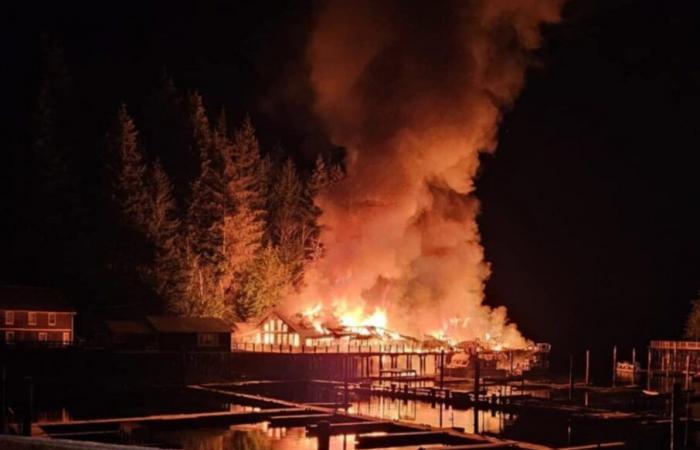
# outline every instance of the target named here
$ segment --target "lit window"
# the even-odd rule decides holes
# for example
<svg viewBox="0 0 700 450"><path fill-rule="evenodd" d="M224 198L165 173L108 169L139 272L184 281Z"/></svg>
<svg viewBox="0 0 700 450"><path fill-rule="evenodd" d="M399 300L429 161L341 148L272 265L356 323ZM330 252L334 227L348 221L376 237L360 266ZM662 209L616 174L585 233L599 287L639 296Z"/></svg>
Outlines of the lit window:
<svg viewBox="0 0 700 450"><path fill-rule="evenodd" d="M41 342L46 342L47 340L47 333L45 332L39 332L38 335L38 340Z"/></svg>
<svg viewBox="0 0 700 450"><path fill-rule="evenodd" d="M56 313L49 313L48 316L48 322L49 326L55 326L56 324Z"/></svg>
<svg viewBox="0 0 700 450"><path fill-rule="evenodd" d="M28 315L28 324L31 325L36 325L37 323L37 319L36 312L29 312Z"/></svg>
<svg viewBox="0 0 700 450"><path fill-rule="evenodd" d="M15 340L15 332L13 331L6 331L5 336L5 341L9 343L14 342Z"/></svg>
<svg viewBox="0 0 700 450"><path fill-rule="evenodd" d="M14 311L6 311L5 314L5 324L8 325L14 325L15 318Z"/></svg>
<svg viewBox="0 0 700 450"><path fill-rule="evenodd" d="M62 335L62 342L65 346L65 344L69 344L71 341L70 336L70 332L63 332Z"/></svg>

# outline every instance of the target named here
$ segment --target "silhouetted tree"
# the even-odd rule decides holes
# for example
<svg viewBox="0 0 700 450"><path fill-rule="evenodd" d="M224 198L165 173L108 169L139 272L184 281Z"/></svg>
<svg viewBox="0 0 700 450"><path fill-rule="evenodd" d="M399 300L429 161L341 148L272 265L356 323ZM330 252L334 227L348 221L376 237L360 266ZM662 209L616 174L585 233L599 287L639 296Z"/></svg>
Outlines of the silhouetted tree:
<svg viewBox="0 0 700 450"><path fill-rule="evenodd" d="M177 216L177 212L172 185L160 162L156 160L150 172L149 180L152 204L150 217L148 222L149 234L154 244L155 250L151 272L151 280L154 290L163 301L166 308L169 312L177 314L189 310L188 302L191 301L188 295L188 286L191 280L188 278L187 259L182 232L182 223Z"/></svg>
<svg viewBox="0 0 700 450"><path fill-rule="evenodd" d="M192 192L187 213L187 237L190 254L189 262L194 273L191 279L195 285L190 290L190 295L194 295L200 305L217 305L197 313L204 315L223 315L223 288L221 278L224 272L225 260L223 247L224 205L224 182L222 178L221 157L216 153L213 143L213 138L208 119L200 95L195 93L190 96L190 119L194 135L193 142L200 156L200 173L192 188Z"/></svg>
<svg viewBox="0 0 700 450"><path fill-rule="evenodd" d="M128 224L146 237L148 234L147 223L150 212L151 203L149 198L145 179L146 171L146 165L138 139L138 132L132 119L128 113L126 105L122 104L118 111L116 120L108 136L108 144L110 155L110 169L112 173L112 197L120 209Z"/></svg>

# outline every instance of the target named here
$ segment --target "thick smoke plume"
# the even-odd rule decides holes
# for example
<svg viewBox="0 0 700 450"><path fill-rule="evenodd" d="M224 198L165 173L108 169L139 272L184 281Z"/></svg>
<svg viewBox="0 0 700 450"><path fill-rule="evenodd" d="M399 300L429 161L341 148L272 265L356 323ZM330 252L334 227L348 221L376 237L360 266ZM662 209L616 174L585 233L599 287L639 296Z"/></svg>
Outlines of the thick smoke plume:
<svg viewBox="0 0 700 450"><path fill-rule="evenodd" d="M334 143L348 148L347 178L324 193L321 198L323 235L328 254L310 275L302 298L309 303L346 301L349 305L363 304L370 313L377 306L387 310L390 327L417 335L450 325L450 333L461 339L492 338L517 347L526 342L513 324L509 324L504 308L492 309L483 304L485 283L491 272L485 257L476 220L480 204L473 194L480 153L494 151L496 132L502 110L510 105L523 86L529 53L540 45L540 25L559 21L560 0L394 1L335 1L323 3L307 51L311 82L316 96L315 111L323 120Z"/></svg>

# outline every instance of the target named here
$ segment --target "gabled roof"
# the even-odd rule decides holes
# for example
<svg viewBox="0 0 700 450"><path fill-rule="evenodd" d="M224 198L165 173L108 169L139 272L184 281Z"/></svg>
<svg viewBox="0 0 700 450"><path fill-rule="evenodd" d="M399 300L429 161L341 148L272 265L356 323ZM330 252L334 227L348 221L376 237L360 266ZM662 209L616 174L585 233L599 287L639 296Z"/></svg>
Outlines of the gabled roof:
<svg viewBox="0 0 700 450"><path fill-rule="evenodd" d="M113 333L122 334L152 334L153 332L148 325L142 322L137 321L125 320L109 320L105 322L105 324L108 330Z"/></svg>
<svg viewBox="0 0 700 450"><path fill-rule="evenodd" d="M53 289L41 287L21 286L0 286L0 309L35 311L64 312L76 313L76 309L69 304L61 293Z"/></svg>
<svg viewBox="0 0 700 450"><path fill-rule="evenodd" d="M202 332L217 333L231 333L231 326L221 319L210 317L188 317L166 316L147 316L146 318L149 324L157 331L163 333L198 333Z"/></svg>
<svg viewBox="0 0 700 450"><path fill-rule="evenodd" d="M312 327L308 327L306 326L298 320L294 320L285 314L277 310L273 310L264 316L258 323L257 327L260 328L268 320L273 317L275 317L281 320L294 332L300 335L300 337L307 338L312 338L328 336L326 333L322 333Z"/></svg>

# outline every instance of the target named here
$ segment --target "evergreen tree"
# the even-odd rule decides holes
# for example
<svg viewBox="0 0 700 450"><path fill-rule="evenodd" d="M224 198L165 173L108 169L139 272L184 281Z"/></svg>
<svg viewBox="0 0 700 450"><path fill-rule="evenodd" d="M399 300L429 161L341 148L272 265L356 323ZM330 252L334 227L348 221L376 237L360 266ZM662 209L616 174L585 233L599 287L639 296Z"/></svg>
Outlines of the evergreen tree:
<svg viewBox="0 0 700 450"><path fill-rule="evenodd" d="M242 127L234 135L233 143L225 138L225 126L219 125L217 134L221 143L220 147L226 163L225 176L227 188L226 214L224 221L225 250L227 266L227 275L226 294L228 303L235 304L238 300L242 286L241 281L245 273L250 270L262 245L265 228L265 212L262 207L265 203L266 197L265 193L266 185L264 177L264 161L260 156L259 146L249 119L245 119ZM253 301L250 297L244 301Z"/></svg>
<svg viewBox="0 0 700 450"><path fill-rule="evenodd" d="M271 246L265 246L258 254L253 263L243 275L241 281L241 288L236 300L234 312L238 320L246 320L258 316L266 310L279 304L284 298L288 291L290 274L286 266L281 259L276 249Z"/></svg>
<svg viewBox="0 0 700 450"><path fill-rule="evenodd" d="M190 278L196 286L189 293L196 295L196 300L202 307L197 314L201 316L203 310L215 315L223 315L223 288L221 281L224 270L225 258L223 248L224 204L224 182L221 169L221 157L215 153L212 133L200 95L196 93L190 96L190 120L193 132L193 142L200 156L200 172L192 187L192 193L187 214L187 237L190 254L189 261L194 275Z"/></svg>
<svg viewBox="0 0 700 450"><path fill-rule="evenodd" d="M172 184L159 161L155 161L151 170L150 183L152 198L151 216L149 223L149 233L155 248L155 252L151 274L151 280L154 290L164 302L167 310L174 314L191 309L188 304L191 300L187 294L189 280L187 276L186 255L182 245L181 222L177 216Z"/></svg>
<svg viewBox="0 0 700 450"><path fill-rule="evenodd" d="M131 227L147 236L148 232L148 218L150 214L150 201L145 180L146 166L138 140L138 132L132 119L129 115L125 104L122 104L118 111L116 120L108 136L108 145L110 153L112 180L112 194L113 198Z"/></svg>
<svg viewBox="0 0 700 450"><path fill-rule="evenodd" d="M311 230L305 212L308 203L304 197L304 188L299 178L294 164L289 158L277 169L274 183L271 184L269 218L269 226L271 241L277 247L281 261L287 265L291 278L290 283L298 287L301 282L306 258L306 246Z"/></svg>

